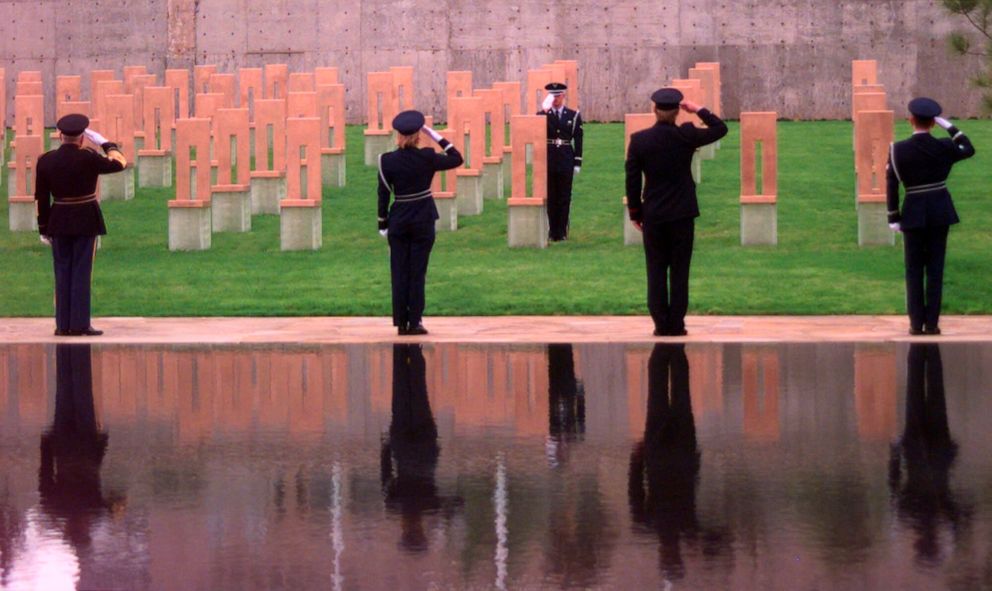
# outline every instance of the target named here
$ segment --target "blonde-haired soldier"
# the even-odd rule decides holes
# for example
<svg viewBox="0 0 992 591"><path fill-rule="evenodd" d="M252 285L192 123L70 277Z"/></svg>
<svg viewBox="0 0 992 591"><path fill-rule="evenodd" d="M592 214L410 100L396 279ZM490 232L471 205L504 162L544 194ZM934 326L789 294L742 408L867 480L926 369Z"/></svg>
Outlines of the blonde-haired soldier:
<svg viewBox="0 0 992 591"><path fill-rule="evenodd" d="M432 129L425 126L425 117L421 112L411 110L402 112L394 118L392 125L398 134L397 141L398 149L379 156L378 209L378 225L380 233L388 238L390 249L393 315L393 323L400 335L417 335L428 334L422 323L425 300L424 290L429 256L435 240L435 222L439 216L430 188L435 172L456 168L464 162L456 148ZM421 128L441 146L442 154L429 147L418 147ZM394 196L390 207L390 194Z"/></svg>

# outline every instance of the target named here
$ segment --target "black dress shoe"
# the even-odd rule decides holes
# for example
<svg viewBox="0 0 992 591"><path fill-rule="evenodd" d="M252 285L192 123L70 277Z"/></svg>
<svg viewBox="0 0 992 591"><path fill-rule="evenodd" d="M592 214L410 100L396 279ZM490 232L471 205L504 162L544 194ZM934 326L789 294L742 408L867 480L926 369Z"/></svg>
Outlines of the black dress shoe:
<svg viewBox="0 0 992 591"><path fill-rule="evenodd" d="M652 334L657 337L666 336L666 333L660 329L656 328L655 328Z"/></svg>
<svg viewBox="0 0 992 591"><path fill-rule="evenodd" d="M99 336L103 334L103 331L95 329L92 326L80 331L66 331L66 336Z"/></svg>
<svg viewBox="0 0 992 591"><path fill-rule="evenodd" d="M940 335L941 333L940 327L925 327L923 330L923 334L928 335Z"/></svg>
<svg viewBox="0 0 992 591"><path fill-rule="evenodd" d="M402 326L397 327L398 335L401 336L405 336L409 334L409 330L407 326L406 325L402 325Z"/></svg>
<svg viewBox="0 0 992 591"><path fill-rule="evenodd" d="M409 328L406 333L408 335L424 335L428 334L428 330L421 324L419 324Z"/></svg>
<svg viewBox="0 0 992 591"><path fill-rule="evenodd" d="M923 330L919 328L911 327L909 330L909 335L912 336L920 336L924 334Z"/></svg>
<svg viewBox="0 0 992 591"><path fill-rule="evenodd" d="M54 334L54 336L72 336L72 332L67 330L57 329L55 329Z"/></svg>
<svg viewBox="0 0 992 591"><path fill-rule="evenodd" d="M682 329L675 329L668 331L667 335L672 336L685 336L688 334L686 329L684 328L680 328Z"/></svg>

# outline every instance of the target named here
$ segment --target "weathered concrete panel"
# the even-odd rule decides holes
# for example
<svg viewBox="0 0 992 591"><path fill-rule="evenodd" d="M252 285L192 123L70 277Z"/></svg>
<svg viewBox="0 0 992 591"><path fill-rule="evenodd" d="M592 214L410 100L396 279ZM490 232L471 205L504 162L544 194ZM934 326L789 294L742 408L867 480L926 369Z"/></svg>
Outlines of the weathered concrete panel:
<svg viewBox="0 0 992 591"><path fill-rule="evenodd" d="M402 65L415 66L416 104L440 123L445 120L443 90L447 70L472 70L476 87L483 88L498 80L524 80L527 71L556 59L578 59L583 114L587 120L621 120L624 113L642 111L652 90L672 79L684 77L696 61L718 61L723 65L724 114L735 118L741 110L775 110L784 118L847 118L850 112L848 80L851 59L878 59L880 83L885 85L894 106L905 104L914 93L938 95L953 116L979 115L980 95L966 81L981 63L948 55L945 35L967 24L944 14L938 3L925 0L703 0L660 3L641 0L519 0L515 2L431 2L427 0L285 0L123 0L117 4L77 0L0 0L0 61L7 67L7 101L13 101L13 80L19 70L43 70L46 95L52 96L56 74L81 74L85 81L89 70L141 63L160 78L165 67L190 67L196 63L215 63L223 73L268 63L287 63L292 71L337 65L347 89L348 121L361 122L365 100L365 73ZM48 101L49 116L54 118L54 101Z"/></svg>

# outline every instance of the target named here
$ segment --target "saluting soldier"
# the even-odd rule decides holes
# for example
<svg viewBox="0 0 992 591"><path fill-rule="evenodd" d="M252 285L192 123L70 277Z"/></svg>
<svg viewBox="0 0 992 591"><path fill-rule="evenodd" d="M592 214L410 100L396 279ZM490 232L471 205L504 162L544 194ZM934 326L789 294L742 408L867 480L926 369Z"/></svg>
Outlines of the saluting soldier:
<svg viewBox="0 0 992 591"><path fill-rule="evenodd" d="M542 104L542 110L538 113L547 115L548 171L547 208L549 227L549 239L553 242L566 240L568 236L570 207L573 177L581 171L583 147L583 133L580 113L565 106L567 86L563 83L554 82L544 86L548 93Z"/></svg>
<svg viewBox="0 0 992 591"><path fill-rule="evenodd" d="M947 120L941 117L942 107L932 99L921 97L912 100L908 106L913 135L908 139L892 144L887 170L887 199L888 219L891 229L903 232L907 302L911 335L938 335L942 295L942 283L947 240L950 225L960 222L945 182L954 164L975 155L975 150L968 138ZM930 133L935 124L945 129L951 137L946 139L937 139ZM904 186L905 197L900 211L899 184Z"/></svg>
<svg viewBox="0 0 992 591"><path fill-rule="evenodd" d="M61 136L61 146L41 156L37 164L35 190L39 231L42 241L52 245L55 280L56 336L95 336L103 333L91 326L90 312L92 267L97 236L105 235L107 231L96 194L98 175L123 171L127 163L118 146L93 130L88 129L89 119L82 114L70 114L59 119L57 126ZM105 156L83 146L84 137L104 150Z"/></svg>
<svg viewBox="0 0 992 591"><path fill-rule="evenodd" d="M727 126L720 118L705 108L685 100L681 92L672 88L662 88L651 95L657 122L653 127L631 135L626 162L626 191L630 221L644 234L648 289L648 305L655 327L654 336L680 336L686 334L684 320L688 307L688 283L694 236L694 220L699 214L695 183L691 174L692 157L698 148L717 141L728 133ZM696 113L707 127L699 128L688 122L678 127L675 123L680 108L690 113ZM645 179L642 194L642 174Z"/></svg>
<svg viewBox="0 0 992 591"><path fill-rule="evenodd" d="M425 304L425 283L429 258L435 239L435 222L439 216L430 188L435 172L456 168L463 163L463 158L456 148L430 127L425 127L425 117L421 112L411 110L402 112L393 119L392 126L398 132L396 150L379 156L378 205L378 225L380 233L388 238L390 249L393 319L399 335L422 335L428 332L421 323ZM418 147L421 128L441 146L442 154L429 147ZM390 208L390 194L395 197Z"/></svg>

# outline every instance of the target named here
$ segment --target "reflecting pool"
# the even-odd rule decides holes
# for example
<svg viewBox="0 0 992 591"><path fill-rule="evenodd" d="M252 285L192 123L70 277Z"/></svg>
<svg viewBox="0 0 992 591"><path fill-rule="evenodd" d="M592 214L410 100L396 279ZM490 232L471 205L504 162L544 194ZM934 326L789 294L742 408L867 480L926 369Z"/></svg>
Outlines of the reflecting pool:
<svg viewBox="0 0 992 591"><path fill-rule="evenodd" d="M992 589L992 344L650 344L246 346L0 345L0 589L412 589Z"/></svg>

